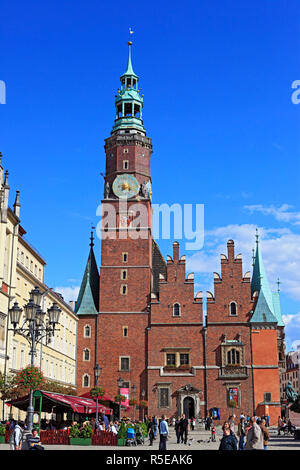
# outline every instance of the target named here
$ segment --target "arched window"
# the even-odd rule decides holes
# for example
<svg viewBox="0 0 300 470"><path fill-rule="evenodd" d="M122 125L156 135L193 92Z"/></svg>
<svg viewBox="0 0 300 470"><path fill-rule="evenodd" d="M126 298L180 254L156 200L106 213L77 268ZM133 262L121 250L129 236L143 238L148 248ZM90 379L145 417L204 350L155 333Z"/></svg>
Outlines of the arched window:
<svg viewBox="0 0 300 470"><path fill-rule="evenodd" d="M239 365L240 363L240 351L239 351L236 349L232 349L227 352L227 363L230 365Z"/></svg>
<svg viewBox="0 0 300 470"><path fill-rule="evenodd" d="M236 316L237 314L237 304L235 302L231 302L229 308L230 315Z"/></svg>
<svg viewBox="0 0 300 470"><path fill-rule="evenodd" d="M84 349L83 353L83 357L84 361L89 361L90 359L90 351L87 347L86 349Z"/></svg>
<svg viewBox="0 0 300 470"><path fill-rule="evenodd" d="M84 337L90 337L91 335L91 329L90 325L85 325L84 330Z"/></svg>
<svg viewBox="0 0 300 470"><path fill-rule="evenodd" d="M83 377L83 387L89 387L90 381L89 375L85 374Z"/></svg>
<svg viewBox="0 0 300 470"><path fill-rule="evenodd" d="M175 303L173 306L173 316L180 316L180 305L179 303Z"/></svg>

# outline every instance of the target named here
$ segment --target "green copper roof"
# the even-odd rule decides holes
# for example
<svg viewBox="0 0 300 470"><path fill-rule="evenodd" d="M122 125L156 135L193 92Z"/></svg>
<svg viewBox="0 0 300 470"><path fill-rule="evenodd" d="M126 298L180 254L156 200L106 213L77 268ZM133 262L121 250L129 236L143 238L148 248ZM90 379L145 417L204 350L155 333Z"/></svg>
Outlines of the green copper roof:
<svg viewBox="0 0 300 470"><path fill-rule="evenodd" d="M133 70L131 58L131 47L132 43L128 42L129 49L128 56L128 62L126 71L120 78L121 82L121 86L116 96L115 103L116 112L114 125L112 131L114 133L120 131L128 131L133 130L138 131L143 134L145 134L145 130L142 119L143 101L143 95L140 94L138 83L138 77Z"/></svg>
<svg viewBox="0 0 300 470"><path fill-rule="evenodd" d="M93 250L93 245L92 243L87 263L84 274L79 293L75 309L75 313L78 315L97 314L98 312L99 298L99 275L97 266Z"/></svg>
<svg viewBox="0 0 300 470"><path fill-rule="evenodd" d="M130 42L128 42L129 49L128 54L128 61L127 68L125 72L122 76L121 78L128 75L130 76L134 76L134 77L138 78L136 74L134 72L132 67L131 54L131 47L132 43Z"/></svg>
<svg viewBox="0 0 300 470"><path fill-rule="evenodd" d="M280 299L279 292L272 293L270 288L265 269L260 249L259 237L257 232L256 237L256 251L254 260L253 273L251 283L251 291L252 295L256 290L258 293L258 298L253 315L250 321L252 322L276 322L278 326L284 326L281 314Z"/></svg>

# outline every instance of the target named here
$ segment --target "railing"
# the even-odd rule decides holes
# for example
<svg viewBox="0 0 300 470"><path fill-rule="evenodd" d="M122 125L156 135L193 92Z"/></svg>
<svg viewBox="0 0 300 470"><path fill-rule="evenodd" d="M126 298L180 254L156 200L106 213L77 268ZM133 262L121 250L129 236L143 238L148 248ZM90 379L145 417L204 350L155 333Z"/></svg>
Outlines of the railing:
<svg viewBox="0 0 300 470"><path fill-rule="evenodd" d="M40 439L42 444L51 445L70 445L69 436L69 430L40 430ZM105 431L97 431L92 434L91 443L92 445L105 446L118 446L118 436L111 432ZM12 431L6 430L5 437L5 443L9 443L10 435Z"/></svg>
<svg viewBox="0 0 300 470"><path fill-rule="evenodd" d="M118 435L115 434L111 432L103 431L96 431L92 436L92 445L118 446Z"/></svg>
<svg viewBox="0 0 300 470"><path fill-rule="evenodd" d="M247 378L248 376L248 372L247 367L241 366L227 366L225 367L221 367L219 370L219 378Z"/></svg>
<svg viewBox="0 0 300 470"><path fill-rule="evenodd" d="M41 430L40 433L40 439L42 444L46 444L51 445L55 444L62 445L69 445L69 431L67 430Z"/></svg>

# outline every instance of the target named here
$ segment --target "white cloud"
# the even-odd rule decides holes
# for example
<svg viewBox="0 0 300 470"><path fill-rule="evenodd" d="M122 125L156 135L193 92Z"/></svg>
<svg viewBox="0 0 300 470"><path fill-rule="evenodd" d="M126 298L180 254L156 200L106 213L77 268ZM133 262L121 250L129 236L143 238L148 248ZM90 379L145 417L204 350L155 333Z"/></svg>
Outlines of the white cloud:
<svg viewBox="0 0 300 470"><path fill-rule="evenodd" d="M264 215L270 215L274 216L276 220L284 222L289 222L295 225L300 225L300 212L289 211L293 206L287 204L283 204L279 207L272 206L264 206L259 204L257 205L246 205L243 207L251 212L251 213L258 212L262 213Z"/></svg>
<svg viewBox="0 0 300 470"><path fill-rule="evenodd" d="M71 286L73 287L65 286L58 286L60 287L55 287L54 291L61 294L66 302L68 303L70 301L76 301L77 299L80 287L81 286Z"/></svg>

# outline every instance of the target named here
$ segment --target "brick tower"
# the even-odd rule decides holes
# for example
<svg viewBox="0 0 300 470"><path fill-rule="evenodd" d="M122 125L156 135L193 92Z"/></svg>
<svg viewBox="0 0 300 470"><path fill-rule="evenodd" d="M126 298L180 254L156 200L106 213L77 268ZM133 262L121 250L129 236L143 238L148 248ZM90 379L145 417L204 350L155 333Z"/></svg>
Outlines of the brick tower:
<svg viewBox="0 0 300 470"><path fill-rule="evenodd" d="M138 77L133 70L131 60L131 43L130 41L127 70L121 77L121 85L115 100L116 114L111 136L105 140L106 164L104 195L102 202L102 228L99 317L97 337L98 343L98 355L97 360L102 369L101 384L113 397L119 393L118 378L123 378L123 388L132 391L132 385L136 387L135 398L139 400L144 389L146 394L146 328L148 324L149 308L152 285L152 222L150 161L152 150L151 139L147 137L142 118L143 99L138 86Z"/></svg>

